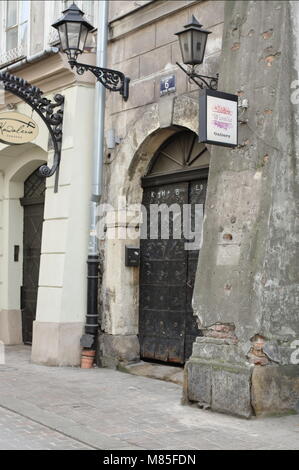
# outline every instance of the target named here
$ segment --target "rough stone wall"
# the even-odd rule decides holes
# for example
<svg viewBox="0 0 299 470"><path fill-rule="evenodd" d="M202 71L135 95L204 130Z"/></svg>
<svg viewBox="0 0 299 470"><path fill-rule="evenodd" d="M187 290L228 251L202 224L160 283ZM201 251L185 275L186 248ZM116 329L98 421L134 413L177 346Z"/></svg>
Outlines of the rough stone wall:
<svg viewBox="0 0 299 470"><path fill-rule="evenodd" d="M290 363L290 344L299 334L298 249L298 172L298 156L296 152L295 143L298 132L294 125L294 113L291 101L291 82L295 78L292 47L294 41L291 30L289 2L273 1L230 1L225 3L225 24L221 61L219 90L235 93L248 100L248 110L240 110L239 118L244 122L239 124L239 146L233 150L213 146L203 241L194 293L194 307L203 326L208 327L216 323L234 324L236 337L244 343L246 352L262 358L262 342L266 340L268 356L277 363Z"/></svg>
<svg viewBox="0 0 299 470"><path fill-rule="evenodd" d="M114 149L105 149L104 191L102 202L116 205L119 196L126 196L129 203L140 203L142 198L140 179L145 173L152 157L159 146L182 125L197 132L198 126L198 88L188 82L186 75L177 66L175 61L182 62L178 41L174 33L182 29L193 14L207 27L213 32L210 36L207 48L205 64L201 67L202 74L215 74L218 69L218 63L221 50L224 1L166 1L145 2L145 7L129 12L135 2L127 2L122 6L129 15L117 19L117 2L112 2L113 6L109 32L108 67L120 70L131 78L129 99L125 103L118 93L107 94L107 99L105 132L113 128L120 142ZM100 242L102 257L102 269L103 281L99 295L101 333L99 344L102 365L112 366L119 360L131 360L139 357L138 332L138 309L139 275L138 268L127 268L124 264L124 244L138 245L139 241L107 240ZM160 79L170 74L176 75L176 92L167 96L159 97Z"/></svg>
<svg viewBox="0 0 299 470"><path fill-rule="evenodd" d="M172 74L176 74L176 94L170 94L171 98L188 92L197 91L197 87L189 83L185 74L175 64L182 61L177 37L173 34L184 28L193 13L198 18L200 22L212 32L209 38L206 50L206 61L201 67L201 72L214 74L217 70L222 38L223 16L224 2L219 0L215 1L171 1L144 2L146 7L135 10L128 16L110 23L110 28L108 54L108 67L118 69L130 77L130 96L128 101L124 102L119 94L113 93L107 95L106 129L114 128L119 138L124 139L131 125L144 113L147 106L160 101L167 101L167 97L159 97L160 83L160 78ZM111 2L113 8L111 15L115 13L117 3L124 3L127 11L136 2Z"/></svg>
<svg viewBox="0 0 299 470"><path fill-rule="evenodd" d="M186 374L184 397L185 401L195 401L213 409L243 416L299 412L299 375L298 354L293 350L299 343L298 198L298 102L294 105L294 88L298 87L297 77L298 63L298 7L295 2L273 1L232 1L225 2L225 16L220 71L219 90L237 94L248 101L248 108L239 110L239 146L233 150L220 147L212 147L205 221L203 229L203 240L195 283L193 304L204 334L193 346L193 353L185 368Z"/></svg>

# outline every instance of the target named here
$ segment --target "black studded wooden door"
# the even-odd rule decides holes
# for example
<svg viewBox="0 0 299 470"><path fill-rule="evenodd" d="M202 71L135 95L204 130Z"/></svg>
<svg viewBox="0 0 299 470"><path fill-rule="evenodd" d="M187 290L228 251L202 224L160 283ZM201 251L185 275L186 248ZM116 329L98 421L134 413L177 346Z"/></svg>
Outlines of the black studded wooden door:
<svg viewBox="0 0 299 470"><path fill-rule="evenodd" d="M195 225L195 210L203 212L207 188L208 164L208 153L206 147L198 142L197 135L185 130L167 141L159 150L153 160L149 174L143 180L144 191L143 196L143 204L147 211L147 219L143 226L140 248L140 286L139 309L139 338L142 358L144 359L183 364L191 355L193 342L200 334L192 308L192 296L199 251L198 247L188 244L184 227L183 205L189 205L190 217L191 233L202 228ZM168 215L159 216L157 233L151 229L156 220L149 214L154 204L160 209L164 203L168 208L174 204L180 208L180 218L179 233L174 231L173 219L179 215L170 211ZM169 237L165 239L160 227L166 224L165 217L169 222Z"/></svg>
<svg viewBox="0 0 299 470"><path fill-rule="evenodd" d="M180 239L173 239L173 213L170 212L169 220L170 222L169 239L164 240L161 236L161 218L160 220L157 240L150 238L150 227L153 221L147 218L147 238L141 240L140 285L140 304L139 335L142 358L159 360L165 362L184 363L191 355L193 342L200 334L192 308L192 297L199 250L195 249L186 249L188 242L182 233ZM176 203L182 208L183 204L191 204L191 231L195 231L195 204L204 204L207 185L207 177L195 181L169 184L144 189L143 203L149 213L151 204L165 204L169 206Z"/></svg>
<svg viewBox="0 0 299 470"><path fill-rule="evenodd" d="M23 254L23 280L21 300L22 316L22 324L23 342L26 344L32 344L32 337L33 321L35 320L36 312L40 260L42 233L43 218L44 210L44 200L45 184L44 179L40 178L37 170L25 181L24 188L24 196L21 200L24 210Z"/></svg>

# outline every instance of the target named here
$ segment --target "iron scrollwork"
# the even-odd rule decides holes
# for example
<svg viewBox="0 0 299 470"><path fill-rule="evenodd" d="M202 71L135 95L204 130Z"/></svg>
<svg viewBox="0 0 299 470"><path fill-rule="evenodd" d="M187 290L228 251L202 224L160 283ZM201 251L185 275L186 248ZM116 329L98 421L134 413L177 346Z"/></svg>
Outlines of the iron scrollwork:
<svg viewBox="0 0 299 470"><path fill-rule="evenodd" d="M218 75L217 73L215 77L206 76L204 75L200 75L196 73L194 67L191 68L191 70L187 70L181 66L177 61L176 63L184 72L198 87L202 89L206 86L208 88L213 90L217 90L219 74ZM197 81L200 80L201 82Z"/></svg>
<svg viewBox="0 0 299 470"><path fill-rule="evenodd" d="M87 64L79 63L74 60L68 60L71 68L75 67L78 74L81 75L87 71L92 72L100 83L107 89L114 92L118 92L122 95L124 100L127 101L129 94L129 83L130 79L123 74L123 73L119 71L106 68L99 67Z"/></svg>
<svg viewBox="0 0 299 470"><path fill-rule="evenodd" d="M12 75L7 72L0 72L0 80L3 84L5 90L19 97L31 107L39 115L46 125L48 129L53 142L54 152L53 164L51 168L46 165L42 165L39 170L41 176L46 177L50 177L56 172L54 191L57 192L58 188L58 174L61 156L62 136L63 113L64 97L60 94L56 94L53 101L45 97L42 91L37 87L29 83L22 78Z"/></svg>

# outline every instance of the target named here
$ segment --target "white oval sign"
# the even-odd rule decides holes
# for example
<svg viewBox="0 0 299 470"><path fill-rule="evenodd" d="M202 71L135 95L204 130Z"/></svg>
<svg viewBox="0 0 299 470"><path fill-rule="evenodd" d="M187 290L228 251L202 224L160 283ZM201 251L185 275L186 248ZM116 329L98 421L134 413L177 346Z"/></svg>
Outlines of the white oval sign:
<svg viewBox="0 0 299 470"><path fill-rule="evenodd" d="M36 138L38 134L38 125L29 117L20 113L14 112L5 112L0 114L0 141L6 144L21 144L30 142Z"/></svg>

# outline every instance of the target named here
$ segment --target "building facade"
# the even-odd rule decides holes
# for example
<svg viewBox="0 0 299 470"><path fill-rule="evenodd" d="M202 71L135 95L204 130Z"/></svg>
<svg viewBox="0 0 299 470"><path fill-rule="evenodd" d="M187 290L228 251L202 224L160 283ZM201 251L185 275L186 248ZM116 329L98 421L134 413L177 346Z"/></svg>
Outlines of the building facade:
<svg viewBox="0 0 299 470"><path fill-rule="evenodd" d="M98 229L100 262L99 291L99 321L97 361L101 367L116 367L142 359L185 365L183 401L242 416L299 411L298 349L299 339L298 250L298 176L297 129L298 5L291 1L155 1L113 1L109 3L108 67L122 71L130 80L129 99L125 102L120 94L106 92L104 174ZM2 188L2 257L0 339L9 344L32 341L32 358L35 362L52 365L80 365L80 342L86 315L86 266L89 224L88 208L91 190L91 167L94 133L94 79L90 74L78 75L70 69L50 25L71 2L35 2L1 2L4 27L1 32L2 67L38 86L49 98L58 92L65 97L62 152L58 193L53 192L53 177L36 185L36 169L44 162L52 161L53 155L46 130L34 115L40 131L34 142L20 146L1 145L0 153ZM203 64L197 68L202 75L214 76L219 73L218 90L240 96L238 147L231 149L199 143L199 89L176 64L182 61L176 33L188 23L193 15L210 31ZM192 208L191 227L200 234L200 244L191 249L182 228L178 237L141 236L145 227L150 230L151 222L145 216L152 205L169 207L174 204L181 209L186 205ZM15 110L26 115L26 104L6 93L2 111ZM95 27L99 2L78 2ZM95 63L95 44L91 36L81 62ZM40 261L35 258L39 246L26 248L27 239L41 242ZM128 263L128 247L137 253L136 265ZM145 209L141 223L136 216L141 204ZM19 246L19 258L13 256ZM157 224L162 228L163 216Z"/></svg>
<svg viewBox="0 0 299 470"><path fill-rule="evenodd" d="M63 2L1 2L1 41L2 47L1 70L23 78L43 91L45 97L51 100L56 93L65 97L64 108L62 155L60 168L58 192L54 193L54 178L42 179L38 177L38 168L44 163L51 165L53 158L53 147L48 130L38 114L19 98L2 90L1 112L18 112L30 117L37 123L39 130L38 136L32 142L21 145L9 145L1 143L1 299L0 338L5 344L32 343L32 359L37 362L53 365L74 365L80 362L80 338L83 328L86 310L86 263L88 239L88 206L90 197L91 161L93 132L94 80L89 76L81 77L72 72L57 46L58 37L51 31L51 24L66 6ZM73 288L79 293L75 298L70 292ZM84 125L77 117L83 117Z"/></svg>

